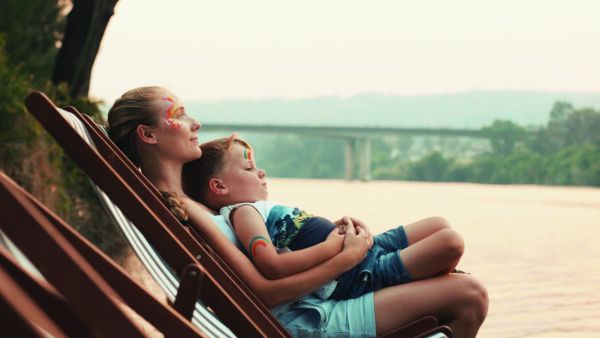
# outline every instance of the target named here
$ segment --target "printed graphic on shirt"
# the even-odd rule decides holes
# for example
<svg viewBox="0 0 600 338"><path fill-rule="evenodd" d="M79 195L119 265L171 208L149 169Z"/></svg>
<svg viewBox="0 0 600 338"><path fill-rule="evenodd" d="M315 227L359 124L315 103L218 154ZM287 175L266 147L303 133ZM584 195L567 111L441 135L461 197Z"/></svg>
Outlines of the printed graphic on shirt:
<svg viewBox="0 0 600 338"><path fill-rule="evenodd" d="M267 227L269 230L269 234L273 241L274 246L279 249L287 247L297 234L299 230L303 227L307 220L313 217L311 214L297 208L284 206L276 205L270 211L267 221Z"/></svg>

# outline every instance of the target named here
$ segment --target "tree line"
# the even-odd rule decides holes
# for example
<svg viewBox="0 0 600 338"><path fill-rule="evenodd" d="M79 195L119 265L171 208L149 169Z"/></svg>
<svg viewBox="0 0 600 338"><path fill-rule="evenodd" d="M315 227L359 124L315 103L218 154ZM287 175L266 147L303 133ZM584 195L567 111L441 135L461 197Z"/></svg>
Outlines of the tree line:
<svg viewBox="0 0 600 338"><path fill-rule="evenodd" d="M590 108L577 109L567 102L558 102L552 107L547 125L535 128L527 128L508 120L497 120L481 129L486 136L486 141L468 140L454 140L446 138L422 138L417 142L417 138L401 137L372 140L372 179L407 180L444 182L469 182L503 184L535 184L600 186L600 111ZM267 138L248 135L257 150L257 160L272 176L281 177L325 178L342 178L344 174L344 141L325 138L312 138L290 135Z"/></svg>
<svg viewBox="0 0 600 338"><path fill-rule="evenodd" d="M496 120L492 125L482 128L490 140L491 150L469 159L445 156L439 152L433 152L416 161L407 164L408 170L404 179L430 181L448 181L511 184L535 184L600 186L600 112L591 108L575 109L571 104L564 102L557 102L551 110L548 124L530 133L523 127L507 120Z"/></svg>

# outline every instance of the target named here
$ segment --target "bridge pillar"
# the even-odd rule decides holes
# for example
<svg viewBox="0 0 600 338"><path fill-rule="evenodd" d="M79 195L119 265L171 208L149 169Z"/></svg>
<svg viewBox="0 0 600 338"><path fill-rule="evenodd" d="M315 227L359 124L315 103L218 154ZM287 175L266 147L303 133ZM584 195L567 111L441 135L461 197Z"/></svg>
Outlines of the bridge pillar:
<svg viewBox="0 0 600 338"><path fill-rule="evenodd" d="M353 180L354 172L354 166L355 162L354 158L355 146L355 139L350 138L352 139L346 139L345 148L345 174L344 176L347 181L349 181Z"/></svg>
<svg viewBox="0 0 600 338"><path fill-rule="evenodd" d="M349 181L353 180L356 177L354 172L358 161L358 180L367 181L371 179L370 169L371 171L371 140L366 138L351 138L346 140L345 149L345 179Z"/></svg>
<svg viewBox="0 0 600 338"><path fill-rule="evenodd" d="M366 181L370 180L371 176L370 172L371 168L371 140L366 138L360 141L359 168L359 179L362 181Z"/></svg>

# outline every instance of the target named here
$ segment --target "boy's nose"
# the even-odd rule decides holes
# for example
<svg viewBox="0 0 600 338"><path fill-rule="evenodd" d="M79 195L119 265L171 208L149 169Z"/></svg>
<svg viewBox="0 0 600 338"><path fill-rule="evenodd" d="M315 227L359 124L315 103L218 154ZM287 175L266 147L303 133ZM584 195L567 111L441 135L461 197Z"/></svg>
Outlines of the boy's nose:
<svg viewBox="0 0 600 338"><path fill-rule="evenodd" d="M262 178L266 177L266 171L262 169L260 169L258 175L259 173L259 177Z"/></svg>

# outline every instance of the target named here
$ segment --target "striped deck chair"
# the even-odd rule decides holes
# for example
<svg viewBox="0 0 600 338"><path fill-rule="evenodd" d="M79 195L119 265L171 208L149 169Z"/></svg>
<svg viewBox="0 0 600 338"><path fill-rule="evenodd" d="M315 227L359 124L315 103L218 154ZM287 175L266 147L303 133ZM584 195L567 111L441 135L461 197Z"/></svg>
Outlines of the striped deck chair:
<svg viewBox="0 0 600 338"><path fill-rule="evenodd" d="M36 285L35 281L29 278L28 274L22 275L18 274L22 272L14 262L7 249L0 247L0 322L7 324L2 327L3 335L10 337L44 337L46 333L56 337L65 337L69 336L68 331L73 336L77 335L81 336L85 335L89 336L90 332L86 330L77 330L65 331L56 321L52 314L47 312L53 310L52 305L47 305L44 300L36 300L34 296L30 296L28 288ZM17 270L11 270L16 267ZM78 323L78 321L72 321Z"/></svg>
<svg viewBox="0 0 600 338"><path fill-rule="evenodd" d="M135 282L117 265L63 221L4 174L0 172L0 210L4 214L0 221L0 229L43 275L44 280L34 276L22 269L4 246L0 247L0 261L2 270L10 277L2 279L15 282L18 287L14 295L34 311L23 316L29 324L43 333L59 337L73 336L140 337L146 336L141 327L142 322L132 315L131 309L166 336L187 337L207 337L172 308L154 298ZM20 322L8 325L15 330L21 331L27 326ZM36 336L32 333L25 336Z"/></svg>
<svg viewBox="0 0 600 338"><path fill-rule="evenodd" d="M196 241L162 203L156 193L146 188L144 195L134 192L129 185L96 150L94 143L87 132L83 123L72 114L56 107L43 93L33 92L25 99L28 109L57 141L64 150L90 178L100 191L101 201L108 201L109 213L123 230L134 250L172 302L175 309L194 322L204 332L216 337L246 336L289 337L288 333L269 311L223 263L217 259L207 244ZM133 171L129 180L137 182ZM140 228L133 224L144 224Z"/></svg>
<svg viewBox="0 0 600 338"><path fill-rule="evenodd" d="M268 310L249 289L210 248L206 241L191 229L183 227L163 205L157 191L108 138L104 132L88 117L71 108L71 114L58 108L42 93L32 92L26 100L28 108L95 183L105 190L111 199L101 192L102 199L113 218L126 235L140 259L170 298L175 297L174 303L177 307L178 301L186 302L183 297L173 296L177 287L171 280L177 280L177 274L173 274L173 257L158 256L157 252L164 253L164 245L158 246L164 238L165 233L176 237L175 242L194 252L191 256L198 259L202 266L219 277L220 281L238 302L241 308L249 310L257 325L262 330L254 332L268 336L289 336ZM429 336L433 337L434 332L441 337L452 336L449 328L437 325L437 320L433 317L426 317L386 335L392 337L424 337L423 332L429 332ZM201 304L195 304L194 320L204 308ZM120 195L113 186L130 185L131 191L121 189ZM236 326L220 316L219 311L215 311L226 323L229 328L235 331ZM127 218L133 220L135 224L146 224L143 229L136 228ZM81 145L83 137L87 146L91 144L98 152ZM127 219L113 203L113 200L126 213ZM152 214L148 217L139 217L140 211ZM240 335L247 335L249 331L244 330L235 332ZM172 271L169 275L174 278L164 278L165 271ZM137 198L123 198L123 195L132 195ZM105 172L109 172L111 177L107 179ZM73 128L78 132L78 138L73 132ZM159 217L159 222L149 219ZM209 319L214 318L209 311ZM172 268L164 268L165 264Z"/></svg>
<svg viewBox="0 0 600 338"><path fill-rule="evenodd" d="M70 113L74 115L84 123L89 136L94 140L97 150L106 157L118 156L119 161L109 161L109 163L115 163L117 168L121 164L126 164L129 170L124 171L132 171L150 190L154 190L158 197L158 193L154 188L140 172L133 165L125 155L112 143L103 127L97 124L87 115L79 113L73 106L64 108ZM426 316L382 336L382 337L413 338L447 338L452 337L452 331L448 326L440 325L435 317L431 316ZM102 193L102 199L106 207L123 216L119 209L114 205L106 195ZM141 235L130 222L126 222L130 227L120 227L124 232L133 229L137 234ZM192 229L188 229L192 234L200 237L202 236ZM132 239L143 239L143 237L136 236ZM114 169L120 172L124 170ZM199 240L205 243L202 238Z"/></svg>

